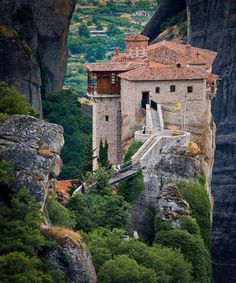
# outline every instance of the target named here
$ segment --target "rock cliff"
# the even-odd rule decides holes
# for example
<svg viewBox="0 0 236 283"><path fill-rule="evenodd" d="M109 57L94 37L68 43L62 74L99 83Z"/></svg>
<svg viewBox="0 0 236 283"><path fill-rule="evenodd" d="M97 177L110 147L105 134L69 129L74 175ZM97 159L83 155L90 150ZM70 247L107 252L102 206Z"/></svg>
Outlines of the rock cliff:
<svg viewBox="0 0 236 283"><path fill-rule="evenodd" d="M0 81L6 81L11 85L16 87L17 90L26 95L28 100L37 110L42 111L42 107L41 96L59 90L63 84L67 60L67 35L71 16L75 5L73 0L46 0L42 1L34 0L2 0L0 6Z"/></svg>
<svg viewBox="0 0 236 283"><path fill-rule="evenodd" d="M213 115L217 126L216 149L212 183L212 191L214 199L212 246L212 252L214 264L215 282L236 282L236 274L235 270L236 266L236 236L235 232L236 228L235 212L236 194L236 2L228 0L223 1L209 0L201 1L188 1L189 13L189 35L190 43L198 47L211 49L218 52L213 71L221 76L218 86L218 92L213 104Z"/></svg>
<svg viewBox="0 0 236 283"><path fill-rule="evenodd" d="M23 187L29 188L31 194L41 203L43 208L47 197L50 184L60 173L62 162L59 155L64 144L63 129L60 125L53 124L28 116L17 115L2 123L0 123L0 159L8 162L15 167L15 171L16 179L15 186L18 190Z"/></svg>
<svg viewBox="0 0 236 283"><path fill-rule="evenodd" d="M188 211L187 206L176 191L173 196L173 186L168 184L177 180L189 180L190 178L197 181L202 174L203 174L201 157L197 153L193 155L188 146L184 146L179 142L174 143L166 142L156 153L152 152L148 158L147 156L147 162L143 169L145 188L138 200L136 201L131 210L131 229L137 231L141 237L148 241L151 241L153 235L152 216L153 211L159 211L161 216L163 214L163 210L168 210L169 212L171 208L166 206L166 202L168 198L169 206L170 206L178 210L178 212L183 211L185 215L188 215Z"/></svg>
<svg viewBox="0 0 236 283"><path fill-rule="evenodd" d="M236 228L235 213L236 191L236 121L236 41L236 2L229 0L222 1L214 0L186 0L188 15L188 32L189 42L194 46L210 49L219 52L212 70L221 76L219 83L217 96L213 102L213 115L217 126L216 149L213 172L212 189L214 200L213 225L213 235L212 252L214 264L214 272L215 282L234 282L236 279L235 267L236 263L235 257L236 251L235 232ZM160 0L160 7L156 12L150 22L142 33L153 39L159 34L160 26L164 20L163 17L168 17L178 12L185 5L185 0L175 1L179 3L173 6L173 1L169 0Z"/></svg>
<svg viewBox="0 0 236 283"><path fill-rule="evenodd" d="M60 157L61 150L64 144L63 129L61 126L37 119L30 116L16 115L0 124L0 160L9 162L14 167L15 177L14 189L28 188L31 194L41 205L46 217L47 223L42 228L45 235L56 240L57 245L54 249L50 251L48 257L53 266L60 269L65 272L67 283L77 282L92 283L96 282L96 274L92 263L91 256L86 246L78 234L72 231L62 228L50 227L51 223L48 217L45 203L48 196L49 189L53 190L55 188L56 178L60 173L62 164Z"/></svg>

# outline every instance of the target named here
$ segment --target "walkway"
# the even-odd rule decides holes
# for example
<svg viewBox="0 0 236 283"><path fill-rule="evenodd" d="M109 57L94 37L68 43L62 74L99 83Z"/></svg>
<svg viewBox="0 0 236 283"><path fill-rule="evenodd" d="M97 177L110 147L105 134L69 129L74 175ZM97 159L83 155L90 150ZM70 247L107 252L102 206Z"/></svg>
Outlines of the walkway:
<svg viewBox="0 0 236 283"><path fill-rule="evenodd" d="M156 110L152 108L150 108L152 120L153 128L153 134L156 134L161 132L161 130L159 118L158 112Z"/></svg>

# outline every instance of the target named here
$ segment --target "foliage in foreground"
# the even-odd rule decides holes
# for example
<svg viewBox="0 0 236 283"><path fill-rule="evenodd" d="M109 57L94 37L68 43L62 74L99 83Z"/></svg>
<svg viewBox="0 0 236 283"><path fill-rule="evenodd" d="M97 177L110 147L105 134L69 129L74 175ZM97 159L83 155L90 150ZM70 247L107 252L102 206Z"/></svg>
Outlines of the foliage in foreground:
<svg viewBox="0 0 236 283"><path fill-rule="evenodd" d="M26 97L19 93L15 88L11 87L9 87L7 83L3 82L0 82L0 122L5 120L8 118L12 115L16 114L29 115L37 117L39 117L39 113L36 112L30 104L26 102Z"/></svg>
<svg viewBox="0 0 236 283"><path fill-rule="evenodd" d="M212 278L211 263L211 258L209 253L205 247L202 238L196 235L193 235L183 230L173 229L165 230L157 232L155 242L162 245L174 248L179 249L184 256L185 259L192 263L193 269L193 276L195 281L198 282L207 283L211 282Z"/></svg>
<svg viewBox="0 0 236 283"><path fill-rule="evenodd" d="M156 280L151 282L174 282L172 283L179 282L188 283L192 282L191 271L192 273L192 265L185 260L184 260L183 256L179 251L164 247L157 246L149 247L144 243L135 239L131 239L128 241L124 241L125 232L122 230L115 229L111 231L103 228L99 228L84 236L91 252L93 260L101 282L118 282L130 282L125 280L125 276L130 280L136 277L131 270L137 273L141 272L142 274L140 267L146 267L152 275L150 280ZM115 279L112 273L107 272L108 267L114 269L114 273L119 272L122 274ZM131 265L130 273L126 268L126 265ZM124 256L122 260L117 260L117 257ZM144 281L136 281L140 283ZM134 267L136 271L133 270Z"/></svg>
<svg viewBox="0 0 236 283"><path fill-rule="evenodd" d="M16 193L6 186L12 185L13 176L13 172L12 168L8 166L5 170L0 169L0 186L4 186L6 190L0 192L0 232L0 282L14 282L12 283L24 282L29 283L34 282L45 283L64 282L63 275L60 271L50 270L47 264L43 261L41 256L43 253L45 248L49 248L52 244L44 238L40 231L39 226L43 220L39 205L34 198L30 197L27 190L23 189ZM0 163L2 168L4 164Z"/></svg>

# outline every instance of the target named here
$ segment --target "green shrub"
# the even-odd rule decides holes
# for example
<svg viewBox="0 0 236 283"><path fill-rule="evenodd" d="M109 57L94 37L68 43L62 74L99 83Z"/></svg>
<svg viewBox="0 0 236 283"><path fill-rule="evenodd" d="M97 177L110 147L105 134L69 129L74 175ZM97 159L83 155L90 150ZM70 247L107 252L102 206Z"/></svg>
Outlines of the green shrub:
<svg viewBox="0 0 236 283"><path fill-rule="evenodd" d="M29 115L37 117L39 117L39 113L36 112L31 105L26 102L26 100L25 96L21 95L15 88L10 87L4 82L0 82L0 107L1 119L3 122L6 118L7 120L7 115L12 115L16 114Z"/></svg>
<svg viewBox="0 0 236 283"><path fill-rule="evenodd" d="M91 194L79 194L72 198L67 205L68 208L72 210L75 214L76 220L76 226L75 226L77 230L82 230L86 232L92 231L94 229L100 227L106 227L110 229L115 228L121 228L128 224L129 220L128 207L129 209L128 203L124 201L123 197L114 195L105 195L95 194L89 193Z"/></svg>
<svg viewBox="0 0 236 283"><path fill-rule="evenodd" d="M58 226L69 228L71 228L75 226L75 217L73 213L58 202L57 201L55 198L55 197L50 196L47 201L47 206L49 217L53 225Z"/></svg>
<svg viewBox="0 0 236 283"><path fill-rule="evenodd" d="M187 231L172 229L173 230L159 231L156 235L155 243L163 245L169 247L175 248L180 250L186 260L192 263L194 281L204 283L210 283L212 279L211 262L211 258L209 253L205 247L201 237L194 235L189 234Z"/></svg>
<svg viewBox="0 0 236 283"><path fill-rule="evenodd" d="M195 219L191 217L184 217L183 218L182 217L180 222L181 226L181 229L184 230L185 230L191 234L195 235L199 235L200 233L200 229L198 224L197 223L196 219Z"/></svg>
<svg viewBox="0 0 236 283"><path fill-rule="evenodd" d="M137 240L132 239L132 240L126 242L122 242L119 247L119 254L124 254L135 260L139 264L144 266L150 268L155 271L159 283L166 282L172 283L179 282L189 283L193 281L191 276L192 270L192 265L184 259L183 255L177 250L174 250L170 248L157 246L149 247L145 244Z"/></svg>
<svg viewBox="0 0 236 283"><path fill-rule="evenodd" d="M200 228L201 235L207 248L210 249L211 235L211 231L210 208L210 202L208 194L203 183L204 182L204 178L202 178L199 183L194 183L193 181L185 182L180 182L179 181L178 186L183 197L189 204L192 212L192 215L196 220Z"/></svg>
<svg viewBox="0 0 236 283"><path fill-rule="evenodd" d="M122 256L118 256L113 260L107 260L101 268L98 274L98 278L99 282L104 283L156 283L157 279L154 271L150 269L137 264L137 262L131 259L125 255L120 255Z"/></svg>
<svg viewBox="0 0 236 283"><path fill-rule="evenodd" d="M130 160L131 160L131 158L138 150L142 145L143 143L139 141L133 141L126 152L124 156L124 162L126 162Z"/></svg>
<svg viewBox="0 0 236 283"><path fill-rule="evenodd" d="M125 200L129 203L133 203L134 201L138 199L144 189L144 184L142 172L139 172L139 174L133 178L132 179L124 180L119 183L119 187L118 194L123 196Z"/></svg>

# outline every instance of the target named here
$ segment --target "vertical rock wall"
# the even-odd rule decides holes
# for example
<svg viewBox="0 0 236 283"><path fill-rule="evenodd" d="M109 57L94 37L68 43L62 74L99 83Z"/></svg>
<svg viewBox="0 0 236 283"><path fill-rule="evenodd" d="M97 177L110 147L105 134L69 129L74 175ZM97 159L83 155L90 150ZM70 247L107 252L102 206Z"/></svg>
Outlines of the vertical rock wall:
<svg viewBox="0 0 236 283"><path fill-rule="evenodd" d="M212 191L214 199L212 246L212 253L214 265L214 272L215 282L235 282L236 278L236 274L235 270L236 264L236 222L235 218L236 190L236 1L226 0L222 1L214 0L209 0L195 1L188 1L189 19L190 43L196 46L213 50L219 52L214 64L213 71L221 76L219 83L217 95L213 103L213 115L217 126L216 149L212 183Z"/></svg>
<svg viewBox="0 0 236 283"><path fill-rule="evenodd" d="M37 110L42 111L41 96L59 90L63 84L67 60L67 37L71 16L75 5L73 0L46 0L42 1L36 0L1 0L0 5L0 80L7 81L10 85L14 86L21 92L26 95L28 100Z"/></svg>

